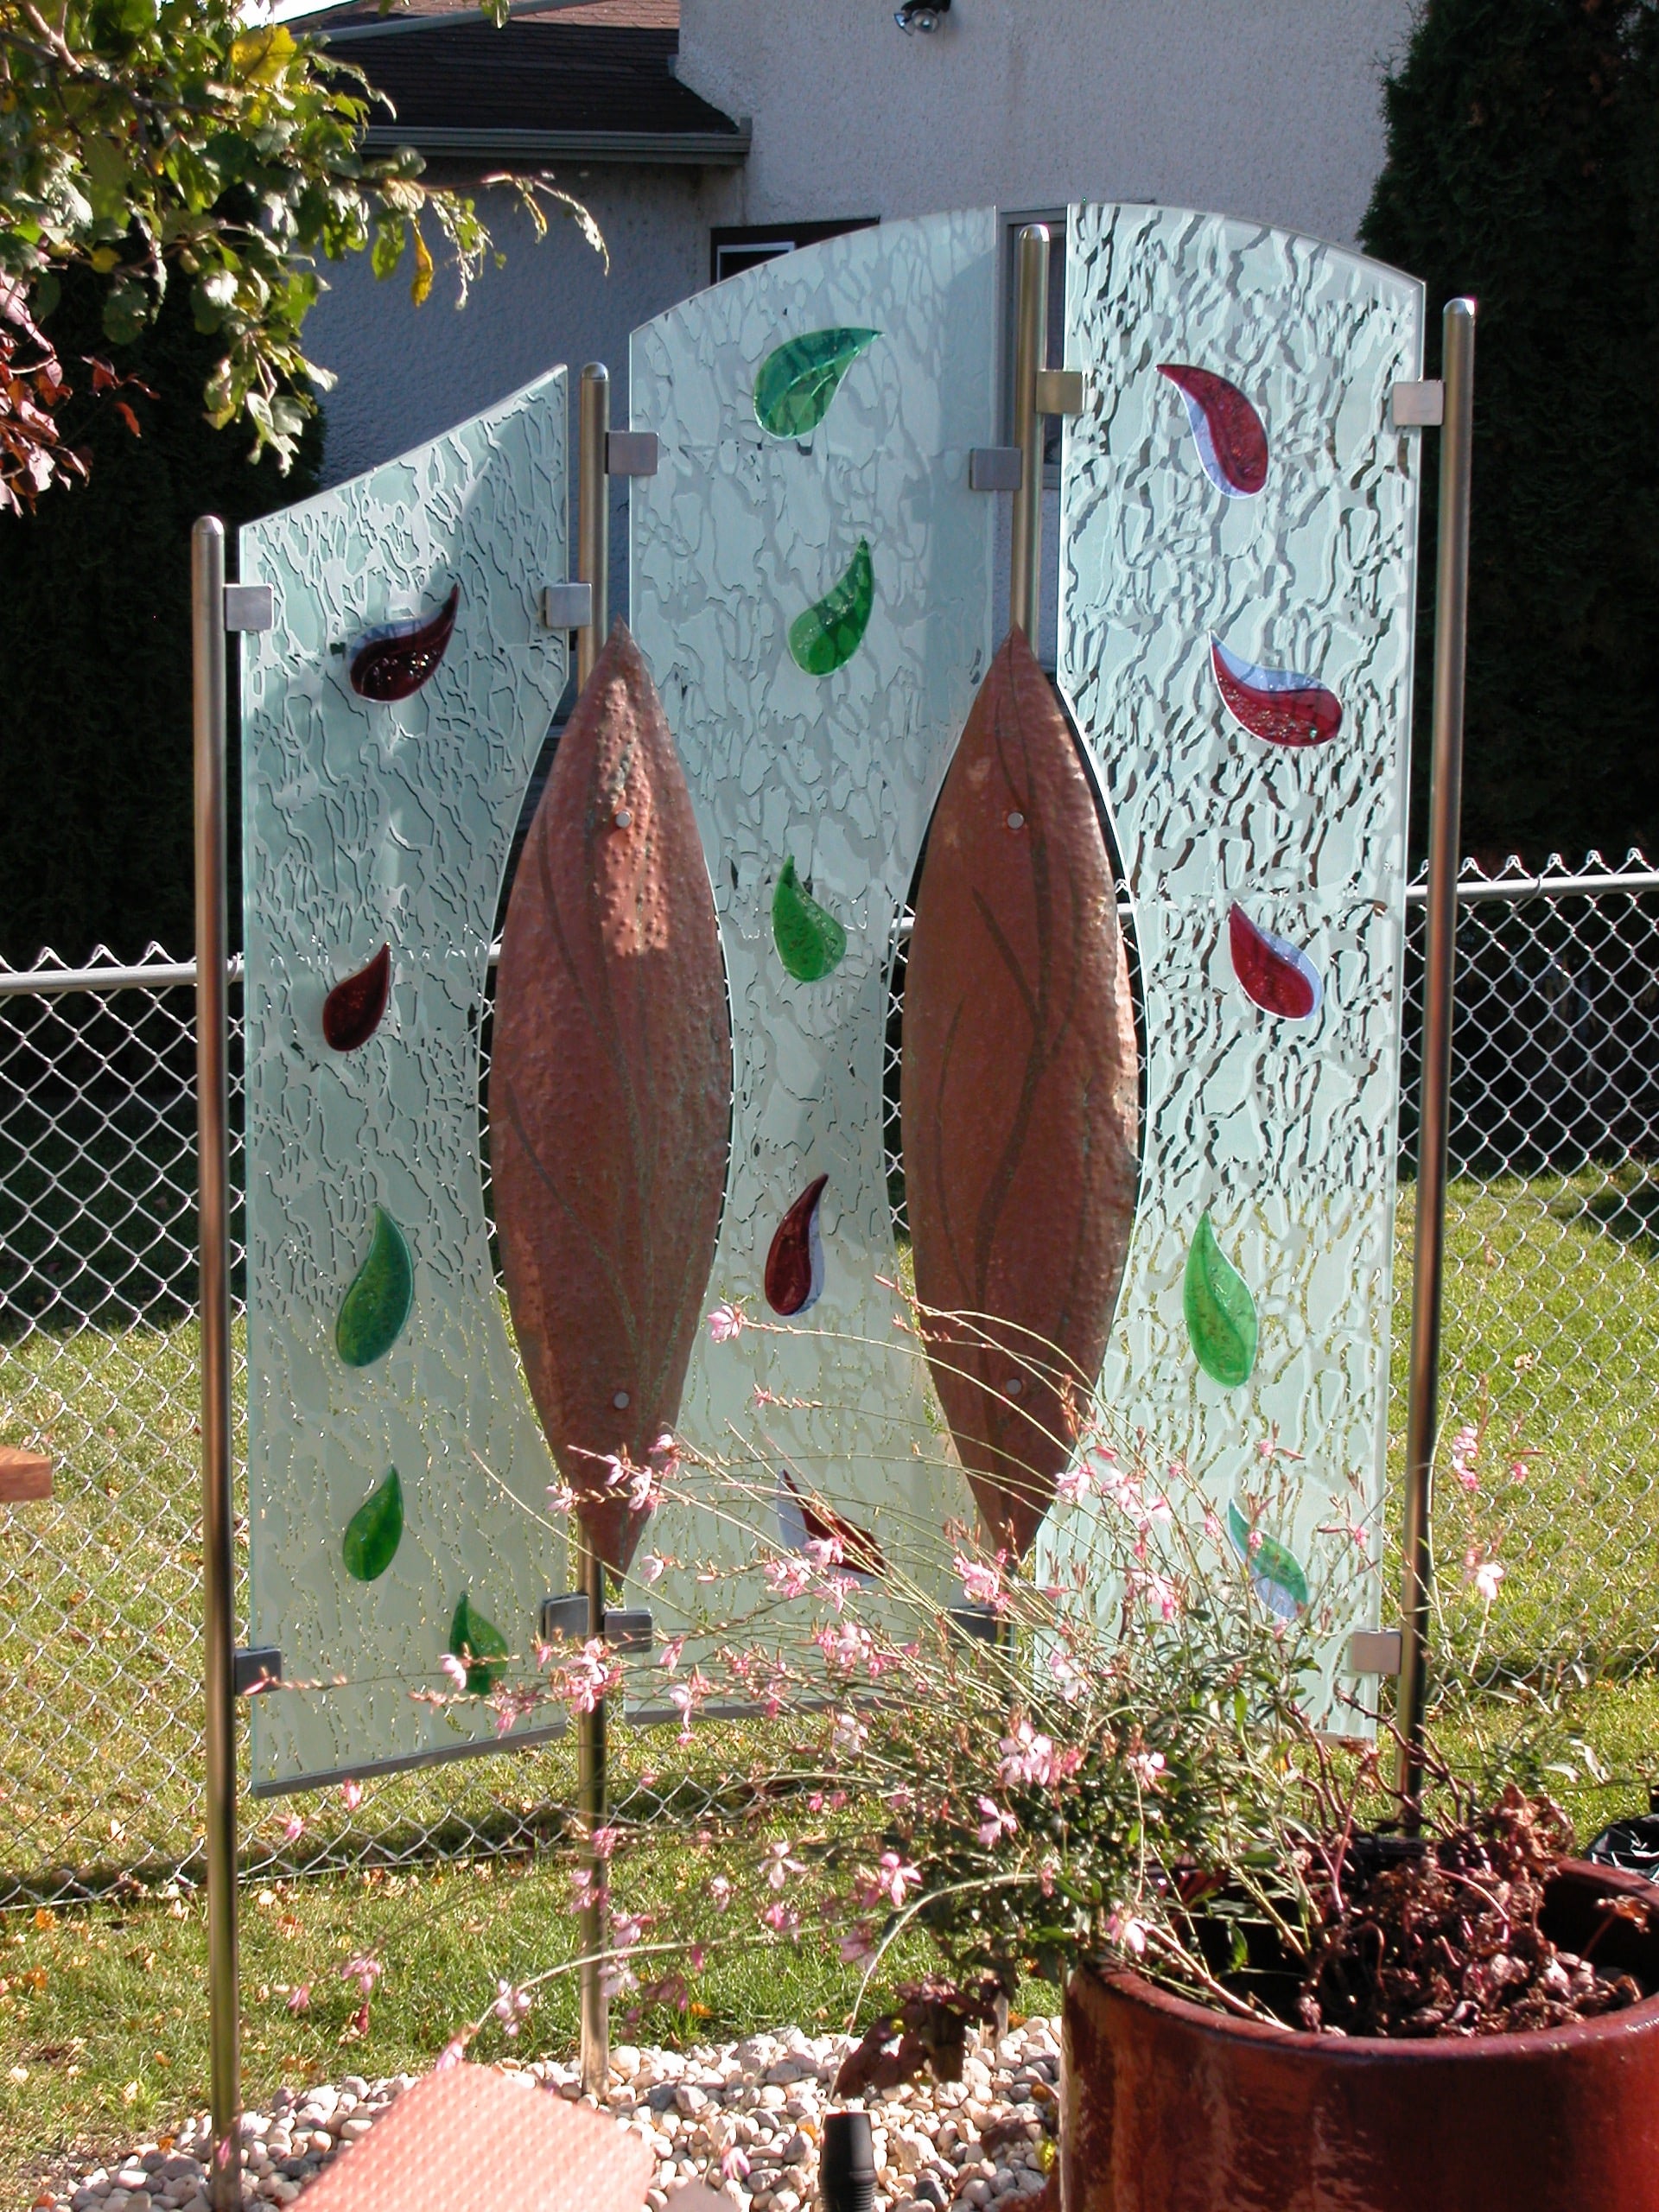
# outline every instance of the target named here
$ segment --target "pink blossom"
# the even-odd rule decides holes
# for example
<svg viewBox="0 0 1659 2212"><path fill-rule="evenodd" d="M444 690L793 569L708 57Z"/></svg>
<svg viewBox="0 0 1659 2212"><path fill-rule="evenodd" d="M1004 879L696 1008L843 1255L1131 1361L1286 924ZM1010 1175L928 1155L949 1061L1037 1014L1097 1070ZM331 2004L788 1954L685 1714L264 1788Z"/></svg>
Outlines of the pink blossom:
<svg viewBox="0 0 1659 2212"><path fill-rule="evenodd" d="M311 1985L308 1982L293 1988L287 2000L287 2009L291 2012L298 2013L308 2011L311 1999Z"/></svg>
<svg viewBox="0 0 1659 2212"><path fill-rule="evenodd" d="M842 1712L836 1713L831 1733L831 1742L834 1749L842 1753L855 1754L861 1751L869 1734L869 1728L851 1712Z"/></svg>
<svg viewBox="0 0 1659 2212"><path fill-rule="evenodd" d="M1086 1678L1068 1653L1058 1645L1051 1649L1047 1656L1047 1664L1066 1703L1075 1703L1086 1688Z"/></svg>
<svg viewBox="0 0 1659 2212"><path fill-rule="evenodd" d="M969 1603L990 1606L998 1611L1005 1610L1008 1602L1003 1590L1000 1567L973 1560L959 1552L953 1561L961 1580L963 1592Z"/></svg>
<svg viewBox="0 0 1659 2212"><path fill-rule="evenodd" d="M860 1922L838 1938L839 1955L843 1962L850 1964L861 1962L872 1955L875 1948L874 1929L868 1922Z"/></svg>
<svg viewBox="0 0 1659 2212"><path fill-rule="evenodd" d="M459 2035L447 2043L435 2063L434 2072L449 2070L461 2063L465 2056L467 2044L465 2037Z"/></svg>
<svg viewBox="0 0 1659 2212"><path fill-rule="evenodd" d="M1506 1571L1503 1564L1487 1558L1477 1548L1465 1555L1465 1580L1472 1583L1484 1603L1490 1606L1497 1598Z"/></svg>
<svg viewBox="0 0 1659 2212"><path fill-rule="evenodd" d="M516 1987L506 1980L499 1979L496 1999L490 2010L502 2022L505 2032L511 2038L517 2037L522 2018L531 2011L533 1999L528 1991Z"/></svg>
<svg viewBox="0 0 1659 2212"><path fill-rule="evenodd" d="M733 1884L725 1875L715 1875L708 1884L709 1893L717 1910L722 1912L728 1909L733 1892Z"/></svg>
<svg viewBox="0 0 1659 2212"><path fill-rule="evenodd" d="M1479 1478L1477 1464L1480 1447L1479 1432L1473 1425L1465 1423L1452 1439L1448 1452L1452 1471L1465 1491L1472 1492L1478 1488Z"/></svg>
<svg viewBox="0 0 1659 2212"><path fill-rule="evenodd" d="M750 2163L743 2150L735 2143L724 2149L720 2160L720 2169L722 2177L728 2181L743 2181L750 2173Z"/></svg>
<svg viewBox="0 0 1659 2212"><path fill-rule="evenodd" d="M547 1486L547 1493L550 1510L560 1515L568 1515L575 1510L578 1501L575 1491L566 1483L561 1481Z"/></svg>
<svg viewBox="0 0 1659 2212"><path fill-rule="evenodd" d="M569 1877L572 1893L567 1910L575 1913L596 1906L602 1909L608 1897L602 1873L587 1867L575 1867L569 1870Z"/></svg>
<svg viewBox="0 0 1659 2212"><path fill-rule="evenodd" d="M1528 1478L1528 1468L1524 1459L1518 1459L1510 1464L1510 1478L1512 1484L1516 1485L1524 1484Z"/></svg>
<svg viewBox="0 0 1659 2212"><path fill-rule="evenodd" d="M465 1691L467 1684L467 1669L463 1662L454 1654L446 1652L440 1662L442 1670L458 1692Z"/></svg>
<svg viewBox="0 0 1659 2212"><path fill-rule="evenodd" d="M1048 1787L1054 1778L1054 1745L1047 1736L1034 1732L1029 1721L1021 1719L1010 1737L1003 1738L998 1746L1002 1755L997 1771L999 1779L1007 1786L1028 1785Z"/></svg>
<svg viewBox="0 0 1659 2212"><path fill-rule="evenodd" d="M372 1995L376 1981L383 1975L385 1969L383 1963L371 1955L363 1955L353 1958L341 1965L337 1971L342 1979L356 1980L361 1995L366 1998Z"/></svg>
<svg viewBox="0 0 1659 2212"><path fill-rule="evenodd" d="M717 1344L734 1339L745 1325L746 1318L739 1307L730 1303L721 1303L709 1314L708 1320L711 1338Z"/></svg>
<svg viewBox="0 0 1659 2212"><path fill-rule="evenodd" d="M1130 1753L1125 1763L1141 1788L1148 1791L1155 1791L1161 1787L1166 1763L1163 1753L1144 1751Z"/></svg>
<svg viewBox="0 0 1659 2212"><path fill-rule="evenodd" d="M1147 1946L1147 1923L1130 1914L1127 1908L1120 1906L1114 1909L1108 1917L1105 1926L1105 1932L1109 1940L1122 1946L1139 1956L1144 1955Z"/></svg>
<svg viewBox="0 0 1659 2212"><path fill-rule="evenodd" d="M1004 1836L1014 1834L1020 1824L1012 1812L1000 1808L988 1796L981 1795L976 1799L977 1808L982 1818L977 1832L979 1842L987 1849L994 1848Z"/></svg>
<svg viewBox="0 0 1659 2212"><path fill-rule="evenodd" d="M354 1811L362 1804L364 1793L361 1783L354 1779L348 1779L341 1785L341 1797L347 1811Z"/></svg>
<svg viewBox="0 0 1659 2212"><path fill-rule="evenodd" d="M666 1639L661 1649L659 1665L664 1672L671 1674L676 1670L686 1641L683 1634Z"/></svg>
<svg viewBox="0 0 1659 2212"><path fill-rule="evenodd" d="M785 1886L791 1873L804 1873L805 1866L790 1857L790 1847L787 1838L772 1842L764 1865L765 1877L768 1885L780 1891Z"/></svg>
<svg viewBox="0 0 1659 2212"><path fill-rule="evenodd" d="M881 1853L877 1869L862 1876L862 1903L871 1905L885 1896L894 1907L903 1907L907 1889L920 1885L921 1877L915 1867L902 1861L898 1853L890 1850Z"/></svg>
<svg viewBox="0 0 1659 2212"><path fill-rule="evenodd" d="M283 1840L290 1845L297 1841L303 1833L305 1822L302 1817L296 1813L290 1813L283 1827Z"/></svg>
<svg viewBox="0 0 1659 2212"><path fill-rule="evenodd" d="M1095 1487L1090 1478L1088 1459L1079 1459L1074 1466L1068 1467L1063 1474L1054 1478L1054 1494L1065 1505L1081 1505Z"/></svg>
<svg viewBox="0 0 1659 2212"><path fill-rule="evenodd" d="M804 1554L820 1571L842 1565L844 1556L843 1548L839 1538L832 1536L828 1538L810 1537L806 1540L802 1548Z"/></svg>
<svg viewBox="0 0 1659 2212"><path fill-rule="evenodd" d="M595 1857L602 1862L610 1860L620 1840L620 1831L613 1826L601 1825L593 1830L590 1840L590 1845Z"/></svg>
<svg viewBox="0 0 1659 2212"><path fill-rule="evenodd" d="M639 1571L641 1580L648 1586L654 1585L664 1571L664 1561L658 1556L650 1553L642 1556L639 1563Z"/></svg>
<svg viewBox="0 0 1659 2212"><path fill-rule="evenodd" d="M676 1684L669 1693L670 1700L682 1716L679 1739L683 1742L689 1740L696 1706L707 1697L712 1685L702 1674L700 1669L694 1668L691 1676L683 1683Z"/></svg>
<svg viewBox="0 0 1659 2212"><path fill-rule="evenodd" d="M773 1594L788 1599L801 1597L810 1587L812 1580L811 1571L804 1560L775 1558L765 1562L764 1572L768 1586Z"/></svg>
<svg viewBox="0 0 1659 2212"><path fill-rule="evenodd" d="M610 1926L611 1948L619 1953L625 1952L637 1944L645 1931L646 1921L642 1917L620 1911L613 1915Z"/></svg>

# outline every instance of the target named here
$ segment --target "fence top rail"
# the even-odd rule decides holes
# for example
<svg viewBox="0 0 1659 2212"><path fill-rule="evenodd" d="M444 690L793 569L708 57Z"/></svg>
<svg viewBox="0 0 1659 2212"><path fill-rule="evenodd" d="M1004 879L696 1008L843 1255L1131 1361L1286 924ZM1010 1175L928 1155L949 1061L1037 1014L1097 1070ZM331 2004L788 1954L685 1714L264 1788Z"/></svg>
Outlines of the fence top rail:
<svg viewBox="0 0 1659 2212"><path fill-rule="evenodd" d="M1501 900L1517 904L1535 898L1633 894L1659 891L1659 870L1647 867L1644 855L1633 848L1622 868L1607 868L1599 852L1588 855L1583 872L1574 872L1554 854L1542 874L1526 874L1518 857L1509 860L1498 872L1489 874L1472 860L1465 860L1456 896L1463 902ZM165 989L195 986L197 975L195 960L172 961L162 947L153 944L140 963L124 965L94 953L92 963L78 969L55 964L15 970L0 964L0 1001L15 997L112 993L130 989ZM1404 893L1408 906L1423 906L1427 895L1426 872L1421 872ZM227 962L227 981L233 985L243 981L242 956L234 954ZM490 948L489 966L498 965L501 949L499 939ZM909 934L901 922L900 935Z"/></svg>

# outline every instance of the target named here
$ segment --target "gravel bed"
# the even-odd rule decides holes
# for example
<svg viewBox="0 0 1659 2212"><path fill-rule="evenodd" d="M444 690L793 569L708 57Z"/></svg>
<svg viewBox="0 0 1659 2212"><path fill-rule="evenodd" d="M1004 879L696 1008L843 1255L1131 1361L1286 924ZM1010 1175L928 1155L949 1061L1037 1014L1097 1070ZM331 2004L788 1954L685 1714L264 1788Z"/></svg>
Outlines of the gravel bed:
<svg viewBox="0 0 1659 2212"><path fill-rule="evenodd" d="M830 2092L847 2039L785 2031L723 2046L696 2045L683 2051L615 2047L605 2107L646 2140L658 2159L647 2203L659 2212L669 2189L694 2177L722 2192L740 2212L797 2212L815 2202L822 2116L838 2103ZM970 2050L961 2083L922 2082L868 2098L879 2172L876 2212L942 2212L1007 2201L1009 2209L1043 2188L1055 2121L1058 2066L1058 2021L1038 2018ZM288 2204L315 2171L362 2136L412 2077L372 2081L349 2075L338 2083L278 2093L268 2110L244 2114L245 2202ZM119 2161L70 2176L36 2199L38 2212L207 2212L204 2171L208 2123L199 2114L175 2137L138 2145ZM553 2061L506 2062L501 2069L573 2101L580 2095L575 2067Z"/></svg>

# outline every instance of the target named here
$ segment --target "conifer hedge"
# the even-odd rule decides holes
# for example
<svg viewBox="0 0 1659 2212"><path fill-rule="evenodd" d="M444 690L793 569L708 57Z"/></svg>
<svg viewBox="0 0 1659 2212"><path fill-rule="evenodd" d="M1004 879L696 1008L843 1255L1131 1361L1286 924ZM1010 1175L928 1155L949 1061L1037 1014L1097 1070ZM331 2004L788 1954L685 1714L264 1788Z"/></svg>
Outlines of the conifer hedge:
<svg viewBox="0 0 1659 2212"><path fill-rule="evenodd" d="M1632 842L1659 854L1659 9L1651 0L1426 0L1402 66L1385 87L1388 157L1362 231L1366 250L1426 279L1431 318L1429 374L1439 373L1440 306L1459 292L1478 298L1464 849L1622 855ZM1424 844L1435 510L1432 466L1423 543L1414 847Z"/></svg>
<svg viewBox="0 0 1659 2212"><path fill-rule="evenodd" d="M193 941L189 532L199 514L218 512L229 529L315 489L322 437L314 424L288 477L269 459L251 466L246 423L214 432L202 417L202 385L223 342L196 332L183 283L171 289L158 322L130 345L111 349L99 327L99 289L84 272L71 276L48 325L77 392L62 416L69 441L92 454L89 483L47 493L33 515L0 515L0 668L7 727L0 745L0 953L13 966L30 963L43 944L78 963L101 941L124 958L137 957L152 938L188 957ZM94 399L83 356L99 353L155 391L154 400L125 391L143 431L135 439L105 399Z"/></svg>

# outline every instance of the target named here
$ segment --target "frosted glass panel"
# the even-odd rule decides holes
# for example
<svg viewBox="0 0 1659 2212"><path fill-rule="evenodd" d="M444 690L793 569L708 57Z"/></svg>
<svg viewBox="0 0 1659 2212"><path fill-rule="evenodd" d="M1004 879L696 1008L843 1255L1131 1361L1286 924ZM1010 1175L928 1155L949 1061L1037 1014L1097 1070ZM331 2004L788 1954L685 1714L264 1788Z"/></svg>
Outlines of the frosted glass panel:
<svg viewBox="0 0 1659 2212"><path fill-rule="evenodd" d="M1266 1506L1258 1533L1288 1548L1322 1611L1330 1684L1351 1629L1375 1624L1378 1592L1353 1530L1377 1556L1385 1449L1419 437L1390 428L1390 386L1421 373L1422 289L1400 273L1310 240L1211 216L1142 207L1083 206L1071 211L1065 359L1091 379L1088 409L1068 426L1063 456L1059 681L1097 772L1127 872L1145 994L1147 1115L1136 1225L1103 1391L1118 1421L1202 1477L1223 1520L1235 1505L1246 1525L1282 1477L1290 1499Z"/></svg>
<svg viewBox="0 0 1659 2212"><path fill-rule="evenodd" d="M664 702L695 802L714 886L734 1012L735 1096L729 1187L709 1294L766 1317L798 1314L804 1333L715 1346L704 1336L693 1357L679 1425L693 1444L727 1452L752 1437L909 1560L921 1534L972 1508L960 1476L944 1468L914 1339L901 1338L882 1121L887 1002L893 940L938 786L989 658L994 499L968 489L969 448L995 442L995 221L988 212L885 225L775 260L687 302L634 334L631 377L632 423L660 437L659 474L632 486L633 630ZM684 1528L669 1508L651 1541L683 1559L709 1547L709 1528ZM671 1573L652 1589L652 1609L670 1630L690 1593ZM790 1541L788 1499L759 1534ZM756 1380L777 1399L808 1402L755 1406ZM807 1218L818 1178L816 1242Z"/></svg>
<svg viewBox="0 0 1659 2212"><path fill-rule="evenodd" d="M510 840L566 671L566 639L539 624L540 588L565 576L565 375L558 370L450 434L365 476L242 531L240 575L274 588L275 627L244 648L244 752L252 1641L280 1648L288 1680L323 1686L253 1700L253 1777L257 1789L495 1743L496 1714L479 1705L435 1713L410 1691L445 1686L440 1662L463 1605L474 1651L493 1624L509 1651L527 1653L543 1596L566 1585L563 1548L544 1517L551 1465L511 1351L491 1267L479 1160L478 1054L489 946Z"/></svg>

